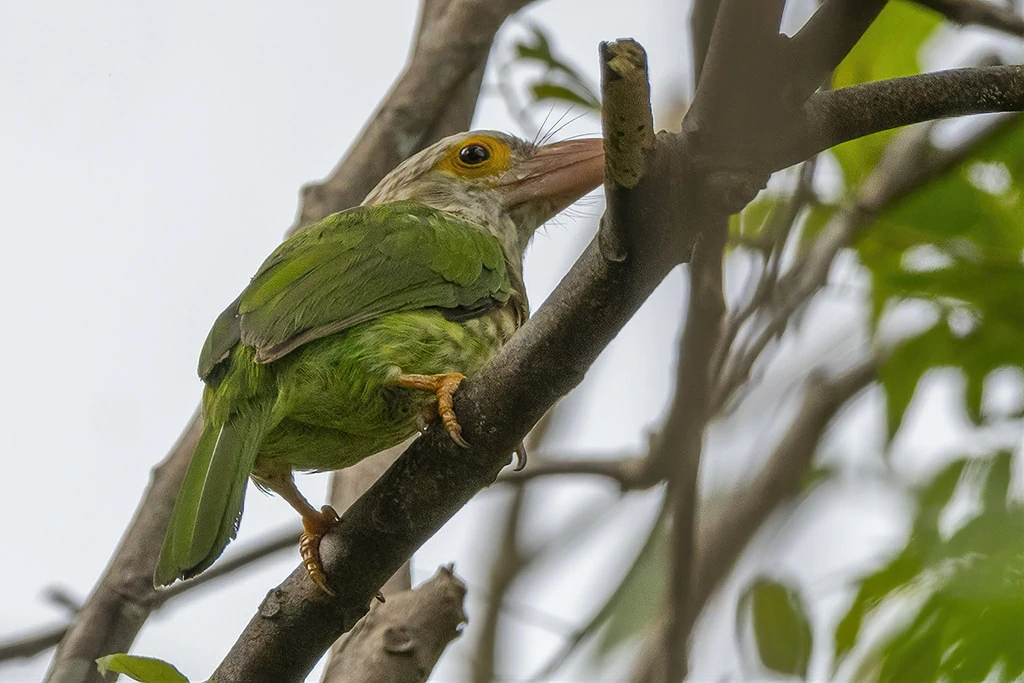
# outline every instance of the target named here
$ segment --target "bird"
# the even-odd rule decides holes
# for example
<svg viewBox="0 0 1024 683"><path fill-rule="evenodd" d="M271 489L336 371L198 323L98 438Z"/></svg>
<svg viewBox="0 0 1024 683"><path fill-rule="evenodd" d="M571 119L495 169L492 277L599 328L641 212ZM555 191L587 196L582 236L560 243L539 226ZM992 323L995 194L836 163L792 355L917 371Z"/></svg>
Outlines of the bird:
<svg viewBox="0 0 1024 683"><path fill-rule="evenodd" d="M175 501L154 576L156 588L194 577L211 566L238 532L249 478L262 491L276 493L301 514L304 530L298 545L307 575L321 590L333 595L320 560L319 541L340 518L330 506L315 509L296 487L293 473L344 469L439 422L457 444L467 446L451 400L462 379L480 370L530 315L523 279L523 254L536 229L604 181L604 158L601 138L578 138L547 144L533 143L499 131L479 130L449 136L413 155L383 178L359 206L328 216L285 240L262 264L245 289L216 319L199 355L198 373L203 382L202 431Z"/></svg>

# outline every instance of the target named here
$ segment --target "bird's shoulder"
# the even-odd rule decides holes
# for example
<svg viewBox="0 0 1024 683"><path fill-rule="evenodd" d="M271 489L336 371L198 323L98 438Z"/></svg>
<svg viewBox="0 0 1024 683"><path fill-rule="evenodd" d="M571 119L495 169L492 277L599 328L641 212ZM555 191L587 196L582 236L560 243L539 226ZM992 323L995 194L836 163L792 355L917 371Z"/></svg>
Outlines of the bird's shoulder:
<svg viewBox="0 0 1024 683"><path fill-rule="evenodd" d="M479 307L487 299L502 303L509 299L511 288L500 243L487 229L452 214L415 202L404 201L353 208L322 219L284 242L266 259L243 292L218 318L204 345L199 364L200 376L205 378L239 341L257 348L257 358L263 362L277 358L304 343L392 311L432 307L456 309Z"/></svg>

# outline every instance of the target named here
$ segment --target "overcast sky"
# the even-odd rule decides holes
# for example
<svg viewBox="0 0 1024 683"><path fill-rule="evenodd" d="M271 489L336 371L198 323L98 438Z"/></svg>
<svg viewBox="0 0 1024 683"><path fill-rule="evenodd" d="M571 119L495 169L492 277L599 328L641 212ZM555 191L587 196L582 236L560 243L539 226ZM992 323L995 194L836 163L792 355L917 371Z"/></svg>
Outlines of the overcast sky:
<svg viewBox="0 0 1024 683"><path fill-rule="evenodd" d="M46 587L58 586L83 599L101 572L140 498L152 466L163 457L196 406L202 386L194 373L198 351L214 317L233 299L294 219L298 187L332 168L405 62L418 2L379 0L371 3L178 2L150 3L0 2L0 221L7 241L0 254L4 333L0 339L4 390L0 395L5 485L0 501L0 579L9 590L0 618L0 639L62 622L67 615L42 597ZM640 450L658 421L670 390L683 296L682 275L674 272L600 360L583 385L572 432L554 435L554 450L615 453ZM670 0L623 5L609 0L548 0L526 15L552 30L558 48L596 84L596 43L625 35L636 37L649 51L656 111L665 111L687 84L686 8ZM285 553L163 609L148 621L132 651L168 659L196 681L211 673L266 593L297 565L297 553ZM817 302L807 341L782 346L767 390L710 436L718 458L706 466L705 480L717 482L763 456L756 444L770 438L811 358L853 360L864 342L856 331L864 313L855 296L841 289ZM659 493L654 492L628 500L600 534L583 538L572 562L544 564L512 594L515 601L543 611L555 623L581 623L639 545L637 518L653 514ZM829 530L808 536L778 562L815 554L826 557L814 576L834 576L855 553L900 540L901 528L889 522L903 503L878 486L876 506L834 505L816 519ZM503 492L486 491L452 521L414 560L414 583L429 577L438 565L452 561L470 584L470 618L477 612L488 559L479 541L501 508ZM600 199L541 231L529 253L526 282L535 308L592 236ZM502 636L508 654L499 671L527 675L561 643L552 624L533 617ZM929 405L914 405L906 450L953 443L964 430L940 381ZM836 458L880 448L881 401L869 394L844 420L834 436ZM298 520L285 502L250 491L236 549ZM567 485L562 481L542 517L526 524L535 535L583 507L612 499L612 487L592 483ZM475 122L478 127L517 130L499 97L486 95ZM436 680L462 681L473 625L438 668ZM50 653L0 668L4 681L39 680ZM298 485L313 499L323 499L327 476L302 476ZM598 120L585 116L561 133L598 132ZM510 58L507 32L493 55L495 64ZM849 261L838 277L857 284L857 266ZM706 676L729 671L729 664L709 662ZM731 291L742 290L742 269L732 270ZM729 626L724 622L706 628L707 639ZM849 532L837 543L835 528Z"/></svg>

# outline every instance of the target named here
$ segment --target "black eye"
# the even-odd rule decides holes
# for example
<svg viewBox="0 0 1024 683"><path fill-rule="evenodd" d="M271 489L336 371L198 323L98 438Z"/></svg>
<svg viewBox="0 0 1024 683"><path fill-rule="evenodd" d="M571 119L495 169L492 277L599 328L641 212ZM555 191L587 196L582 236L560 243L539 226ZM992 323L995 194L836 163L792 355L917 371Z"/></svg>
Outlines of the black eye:
<svg viewBox="0 0 1024 683"><path fill-rule="evenodd" d="M477 165L486 161L490 158L490 151L483 145L474 143L465 146L459 152L459 157L460 161L467 165Z"/></svg>

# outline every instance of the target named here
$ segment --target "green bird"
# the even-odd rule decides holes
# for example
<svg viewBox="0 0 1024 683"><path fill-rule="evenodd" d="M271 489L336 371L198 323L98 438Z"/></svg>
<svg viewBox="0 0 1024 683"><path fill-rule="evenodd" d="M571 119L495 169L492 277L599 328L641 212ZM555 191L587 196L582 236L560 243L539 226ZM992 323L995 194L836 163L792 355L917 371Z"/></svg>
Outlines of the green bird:
<svg viewBox="0 0 1024 683"><path fill-rule="evenodd" d="M524 251L535 229L602 182L604 166L601 139L580 139L539 146L500 132L478 131L451 136L418 153L386 176L358 207L334 214L291 237L270 255L238 298L217 318L202 348L198 370L203 383L203 429L176 501L154 579L158 587L195 576L211 566L237 532L249 476L260 489L277 493L302 515L304 530L299 550L310 579L329 593L319 556L319 541L339 516L328 506L315 510L294 485L293 471L336 471L411 437L435 412L455 442L465 445L451 399L462 378L479 370L529 315L522 275Z"/></svg>

